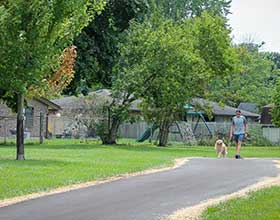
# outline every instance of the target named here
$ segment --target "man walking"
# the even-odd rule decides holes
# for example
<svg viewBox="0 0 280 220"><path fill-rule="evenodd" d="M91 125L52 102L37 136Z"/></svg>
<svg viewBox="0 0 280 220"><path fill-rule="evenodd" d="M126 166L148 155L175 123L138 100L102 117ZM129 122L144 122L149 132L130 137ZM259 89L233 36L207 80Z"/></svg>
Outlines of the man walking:
<svg viewBox="0 0 280 220"><path fill-rule="evenodd" d="M247 138L248 134L248 123L246 119L242 114L241 116L241 110L237 109L236 112L236 117L235 115L232 119L232 124L230 128L230 140L234 140L236 143L236 154L235 158L238 159L240 159L240 152L242 141L245 139L243 138Z"/></svg>

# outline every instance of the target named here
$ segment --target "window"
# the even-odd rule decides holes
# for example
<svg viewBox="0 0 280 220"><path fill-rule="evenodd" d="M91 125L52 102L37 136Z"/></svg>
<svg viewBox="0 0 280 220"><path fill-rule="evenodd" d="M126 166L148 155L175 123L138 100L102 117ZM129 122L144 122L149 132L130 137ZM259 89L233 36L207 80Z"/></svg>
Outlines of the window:
<svg viewBox="0 0 280 220"><path fill-rule="evenodd" d="M25 110L25 128L31 129L33 126L34 112L34 108L32 107L27 107Z"/></svg>

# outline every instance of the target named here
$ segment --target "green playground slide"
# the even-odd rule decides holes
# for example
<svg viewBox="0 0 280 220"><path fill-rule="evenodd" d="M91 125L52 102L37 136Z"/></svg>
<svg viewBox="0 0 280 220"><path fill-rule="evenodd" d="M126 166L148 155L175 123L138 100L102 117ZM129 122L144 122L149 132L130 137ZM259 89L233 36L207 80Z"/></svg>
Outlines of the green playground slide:
<svg viewBox="0 0 280 220"><path fill-rule="evenodd" d="M150 138L150 137L158 127L156 124L151 125L153 126L147 128L145 132L135 141L139 142L143 142L148 139Z"/></svg>

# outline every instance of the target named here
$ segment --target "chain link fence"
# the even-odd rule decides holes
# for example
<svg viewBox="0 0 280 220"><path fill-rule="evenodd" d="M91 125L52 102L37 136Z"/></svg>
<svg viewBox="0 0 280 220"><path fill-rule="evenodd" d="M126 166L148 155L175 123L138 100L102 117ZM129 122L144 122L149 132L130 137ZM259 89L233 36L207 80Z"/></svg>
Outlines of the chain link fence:
<svg viewBox="0 0 280 220"><path fill-rule="evenodd" d="M47 117L42 114L38 114L40 115L35 115L32 119L26 120L24 120L24 136L25 140L36 139L40 140L46 137L47 125ZM0 119L0 143L5 143L11 141L15 141L16 139L16 129L17 117L15 116L1 116Z"/></svg>

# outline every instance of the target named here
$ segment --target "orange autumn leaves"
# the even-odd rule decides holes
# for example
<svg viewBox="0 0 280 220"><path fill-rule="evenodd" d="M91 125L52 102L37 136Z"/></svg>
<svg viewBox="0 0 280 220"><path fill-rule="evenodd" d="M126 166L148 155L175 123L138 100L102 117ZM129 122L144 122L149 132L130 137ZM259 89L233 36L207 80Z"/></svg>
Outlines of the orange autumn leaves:
<svg viewBox="0 0 280 220"><path fill-rule="evenodd" d="M60 60L60 64L58 69L50 74L48 78L46 78L41 81L41 85L40 87L36 86L31 86L29 89L29 93L32 97L37 96L48 98L52 98L60 95L62 92L71 82L73 80L75 71L74 72L75 61L77 54L76 46L73 45L73 46L66 48L63 52L59 59Z"/></svg>

